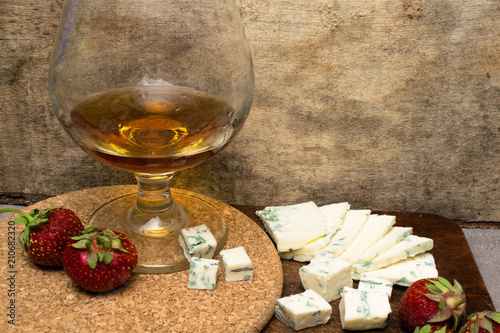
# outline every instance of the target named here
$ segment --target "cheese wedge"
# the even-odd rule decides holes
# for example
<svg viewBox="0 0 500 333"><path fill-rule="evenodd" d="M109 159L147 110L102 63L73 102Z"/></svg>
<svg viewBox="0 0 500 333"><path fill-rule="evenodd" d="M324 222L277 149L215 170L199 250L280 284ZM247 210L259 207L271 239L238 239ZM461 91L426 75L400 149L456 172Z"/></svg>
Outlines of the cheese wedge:
<svg viewBox="0 0 500 333"><path fill-rule="evenodd" d="M345 216L350 207L349 203L345 202L337 203L321 206L319 208L326 218L326 223L327 233L331 236L340 229L344 221Z"/></svg>
<svg viewBox="0 0 500 333"><path fill-rule="evenodd" d="M361 273L385 267L389 265L427 251L431 250L433 247L433 240L429 238L416 236L417 235L410 235L390 249L366 263L353 265L353 271L357 273Z"/></svg>
<svg viewBox="0 0 500 333"><path fill-rule="evenodd" d="M354 262L358 257L372 246L386 234L393 226L396 222L395 216L383 215L373 215L372 213L369 217L365 225L358 236L344 252L339 257L350 262Z"/></svg>
<svg viewBox="0 0 500 333"><path fill-rule="evenodd" d="M345 214L346 214L350 206L347 202L331 204L319 207L320 210L326 218L326 225L327 233L324 235L306 244L303 248L292 251L288 257L289 259L293 259L300 262L304 262L309 261L315 257L317 253L323 249L330 242L331 238L343 224Z"/></svg>
<svg viewBox="0 0 500 333"><path fill-rule="evenodd" d="M353 264L359 264L367 262L382 254L400 242L408 236L412 234L412 227L393 227L383 238L378 241L363 253L354 260Z"/></svg>
<svg viewBox="0 0 500 333"><path fill-rule="evenodd" d="M352 243L359 234L361 230L367 221L369 216L371 212L370 210L349 210L346 214L341 228L334 234L329 243L324 249L326 251L338 256Z"/></svg>
<svg viewBox="0 0 500 333"><path fill-rule="evenodd" d="M388 266L377 270L370 271L363 273L363 276L381 278L389 281L396 285L407 287L419 279L428 278L433 278L438 277L438 271L436 267L433 255L430 253L426 252ZM355 280L359 280L361 278L361 274L353 272L351 277Z"/></svg>
<svg viewBox="0 0 500 333"><path fill-rule="evenodd" d="M315 203L311 201L309 202L286 206L271 206L255 213L261 219L266 230L275 243L279 252L287 252L291 250L303 248L305 245L313 240L326 234L326 218Z"/></svg>

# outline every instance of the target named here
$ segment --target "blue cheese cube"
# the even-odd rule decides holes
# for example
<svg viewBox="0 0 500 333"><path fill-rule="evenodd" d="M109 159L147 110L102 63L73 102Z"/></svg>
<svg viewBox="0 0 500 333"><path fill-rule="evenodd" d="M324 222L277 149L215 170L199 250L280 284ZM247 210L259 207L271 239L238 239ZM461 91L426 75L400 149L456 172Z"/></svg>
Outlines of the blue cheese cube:
<svg viewBox="0 0 500 333"><path fill-rule="evenodd" d="M353 281L351 275L352 264L328 252L323 251L310 261L309 265L301 267L299 271L300 278L304 289L311 289L323 297L328 303L339 299L342 295L343 288L346 286L351 287L353 286Z"/></svg>
<svg viewBox="0 0 500 333"><path fill-rule="evenodd" d="M211 232L206 225L202 224L202 225L182 229L179 235L179 242L184 252L185 257L190 260L194 257L212 259L215 253L215 250L217 246L217 242L215 238Z"/></svg>
<svg viewBox="0 0 500 333"><path fill-rule="evenodd" d="M276 318L289 327L296 331L307 328L325 324L329 321L332 311L331 305L322 298L322 297L312 290L306 290L305 292L298 294L281 298L277 300L277 305L275 309L275 314Z"/></svg>
<svg viewBox="0 0 500 333"><path fill-rule="evenodd" d="M367 330L384 328L389 322L391 311L389 300L387 294L374 291L367 291L345 287L344 290L343 296L339 304L339 307L341 323L342 328L346 330Z"/></svg>
<svg viewBox="0 0 500 333"><path fill-rule="evenodd" d="M390 281L385 279L363 275L360 280L358 286L358 290L371 291L376 291L381 292L387 294L389 299L391 298L393 287L393 283Z"/></svg>
<svg viewBox="0 0 500 333"><path fill-rule="evenodd" d="M193 257L191 260L189 274L188 289L203 289L214 290L216 286L219 262L218 260L201 258Z"/></svg>
<svg viewBox="0 0 500 333"><path fill-rule="evenodd" d="M229 282L234 281L249 280L253 278L253 267L252 262L245 250L244 247L238 247L236 248L222 250L220 253L224 275L225 280Z"/></svg>

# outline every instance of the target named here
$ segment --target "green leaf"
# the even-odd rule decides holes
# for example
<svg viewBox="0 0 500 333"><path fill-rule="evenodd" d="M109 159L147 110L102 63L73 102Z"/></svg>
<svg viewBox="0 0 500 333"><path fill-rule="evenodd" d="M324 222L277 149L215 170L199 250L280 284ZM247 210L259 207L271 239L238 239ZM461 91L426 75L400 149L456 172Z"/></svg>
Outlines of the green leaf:
<svg viewBox="0 0 500 333"><path fill-rule="evenodd" d="M87 234L82 234L82 235L71 237L72 240L78 240L85 239L89 240L91 239L91 235Z"/></svg>
<svg viewBox="0 0 500 333"><path fill-rule="evenodd" d="M96 240L98 244L103 246L104 248L109 249L111 248L111 242L108 236L106 235L98 235L96 238Z"/></svg>
<svg viewBox="0 0 500 333"><path fill-rule="evenodd" d="M121 245L121 240L119 239L113 239L112 243L112 247L113 249L117 249L123 252L128 253L128 251L124 249Z"/></svg>
<svg viewBox="0 0 500 333"><path fill-rule="evenodd" d="M22 234L22 240L24 245L26 245L30 250L30 246L29 237L30 227L27 226L23 231ZM24 249L24 246L23 247Z"/></svg>
<svg viewBox="0 0 500 333"><path fill-rule="evenodd" d="M23 216L20 216L13 220L14 224L28 224L28 222L29 222L27 218Z"/></svg>
<svg viewBox="0 0 500 333"><path fill-rule="evenodd" d="M491 319L500 324L500 312L494 312L487 314L486 317Z"/></svg>
<svg viewBox="0 0 500 333"><path fill-rule="evenodd" d="M432 280L431 281L434 285L435 286L440 290L440 293L445 292L448 290L441 282Z"/></svg>
<svg viewBox="0 0 500 333"><path fill-rule="evenodd" d="M95 269L97 265L98 261L98 255L94 252L92 252L88 254L87 261L88 264L91 269Z"/></svg>
<svg viewBox="0 0 500 333"><path fill-rule="evenodd" d="M442 294L442 292L440 288L433 284L427 284L425 285L429 291L433 294L438 295L438 294Z"/></svg>
<svg viewBox="0 0 500 333"><path fill-rule="evenodd" d="M74 247L74 248L81 249L89 248L90 242L88 239L82 239L77 242L70 245Z"/></svg>
<svg viewBox="0 0 500 333"><path fill-rule="evenodd" d="M86 233L87 233L97 228L93 227L95 226L91 226L87 227L84 231Z"/></svg>
<svg viewBox="0 0 500 333"><path fill-rule="evenodd" d="M481 321L482 327L482 328L486 330L490 333L491 333L495 332L493 330L492 322L488 320L483 320Z"/></svg>
<svg viewBox="0 0 500 333"><path fill-rule="evenodd" d="M438 277L439 282L445 287L449 290L452 290L453 288L453 287L450 282L446 279L442 277Z"/></svg>
<svg viewBox="0 0 500 333"><path fill-rule="evenodd" d="M455 289L458 290L460 290L462 294L464 293L463 290L462 286L460 284L457 280L454 280Z"/></svg>
<svg viewBox="0 0 500 333"><path fill-rule="evenodd" d="M23 235L25 230L24 230L18 235L18 239L21 249L21 253L24 253L24 246Z"/></svg>
<svg viewBox="0 0 500 333"><path fill-rule="evenodd" d="M439 329L440 330L435 331L435 333L446 333L446 328L448 327L444 326Z"/></svg>
<svg viewBox="0 0 500 333"><path fill-rule="evenodd" d="M98 253L98 257L99 261L100 261L102 262L104 258L105 253L103 252L98 252L97 255Z"/></svg>
<svg viewBox="0 0 500 333"><path fill-rule="evenodd" d="M103 261L106 265L112 262L114 258L114 256L109 252L105 252L104 259Z"/></svg>

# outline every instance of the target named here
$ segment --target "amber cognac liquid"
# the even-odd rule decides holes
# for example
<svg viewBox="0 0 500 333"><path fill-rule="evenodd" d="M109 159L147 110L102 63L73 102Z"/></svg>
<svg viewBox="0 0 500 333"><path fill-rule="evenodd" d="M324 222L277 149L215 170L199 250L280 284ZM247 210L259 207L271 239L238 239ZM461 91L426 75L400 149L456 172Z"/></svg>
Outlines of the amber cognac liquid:
<svg viewBox="0 0 500 333"><path fill-rule="evenodd" d="M75 107L71 112L72 127L68 129L79 145L93 157L115 167L135 172L156 174L176 171L188 168L204 161L221 149L231 138L233 131L231 121L234 111L232 107L217 97L191 89L173 86L146 86L112 90L94 95Z"/></svg>

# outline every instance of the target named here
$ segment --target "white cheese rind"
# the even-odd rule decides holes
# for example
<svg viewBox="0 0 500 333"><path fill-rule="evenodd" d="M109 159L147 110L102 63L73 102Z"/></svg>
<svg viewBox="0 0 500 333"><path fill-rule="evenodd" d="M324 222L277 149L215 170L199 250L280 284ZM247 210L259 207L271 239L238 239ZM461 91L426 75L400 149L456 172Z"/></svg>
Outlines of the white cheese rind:
<svg viewBox="0 0 500 333"><path fill-rule="evenodd" d="M385 327L389 322L391 311L390 303L386 294L374 291L365 291L346 287L344 289L344 293L339 305L340 316L342 328L346 330L361 330L380 329Z"/></svg>
<svg viewBox="0 0 500 333"><path fill-rule="evenodd" d="M223 271L225 280L229 282L236 281L249 280L253 279L253 266L252 262L250 258L243 247L238 247L236 248L222 250L220 253Z"/></svg>
<svg viewBox="0 0 500 333"><path fill-rule="evenodd" d="M369 210L350 210L345 214L344 222L339 230L334 234L329 243L323 250L327 251L337 256L339 256L354 240L359 234L361 230L367 221L371 211Z"/></svg>
<svg viewBox="0 0 500 333"><path fill-rule="evenodd" d="M426 278L433 278L438 277L438 272L435 263L433 255L426 252L388 266L384 268L363 273L364 276L381 278L389 281L396 285L408 287L413 283L418 280ZM351 277L355 280L359 280L362 276L360 274L353 272Z"/></svg>
<svg viewBox="0 0 500 333"><path fill-rule="evenodd" d="M289 327L296 331L307 328L325 324L329 321L332 311L331 305L322 298L322 297L312 290L306 290L305 292L298 294L281 298L277 300L277 305L275 309L275 314L276 318Z"/></svg>
<svg viewBox="0 0 500 333"><path fill-rule="evenodd" d="M342 259L353 262L363 253L376 243L379 240L391 229L396 222L395 216L385 215L375 215L371 214L366 223L358 236L344 252L340 256Z"/></svg>
<svg viewBox="0 0 500 333"><path fill-rule="evenodd" d="M190 262L190 269L189 274L188 289L203 289L214 290L216 286L219 262L218 260L193 257Z"/></svg>
<svg viewBox="0 0 500 333"><path fill-rule="evenodd" d="M214 255L217 246L217 242L215 238L211 232L206 225L202 224L194 227L185 228L181 230L180 234L178 239L180 244L183 249L185 257L190 261L193 257L212 259Z"/></svg>
<svg viewBox="0 0 500 333"><path fill-rule="evenodd" d="M328 303L339 299L342 295L342 291L345 286L352 287L353 283L351 275L351 270L352 264L342 259L336 257L332 254L327 252L322 252L312 259L309 265L301 267L299 271L300 278L304 289L311 289L323 297Z"/></svg>
<svg viewBox="0 0 500 333"><path fill-rule="evenodd" d="M371 291L375 291L385 293L388 295L388 299L390 300L392 293L393 287L393 283L390 281L385 279L363 275L360 280L358 286L357 290Z"/></svg>
<svg viewBox="0 0 500 333"><path fill-rule="evenodd" d="M309 202L286 206L275 206L267 207L260 211L257 211L256 214L261 220L267 232L275 243L279 252L287 252L290 250L300 249L313 240L326 234L326 219L314 202Z"/></svg>
<svg viewBox="0 0 500 333"><path fill-rule="evenodd" d="M433 247L433 240L429 238L414 235L410 235L400 242L379 256L368 262L361 264L357 264L353 265L353 271L357 273L361 273L385 267L389 265L427 251L431 250Z"/></svg>
<svg viewBox="0 0 500 333"><path fill-rule="evenodd" d="M354 264L359 264L367 262L382 254L386 251L391 248L395 245L400 242L405 238L412 234L413 229L410 227L394 227L386 234L385 234L383 238L378 241L368 249L356 259L354 260Z"/></svg>

